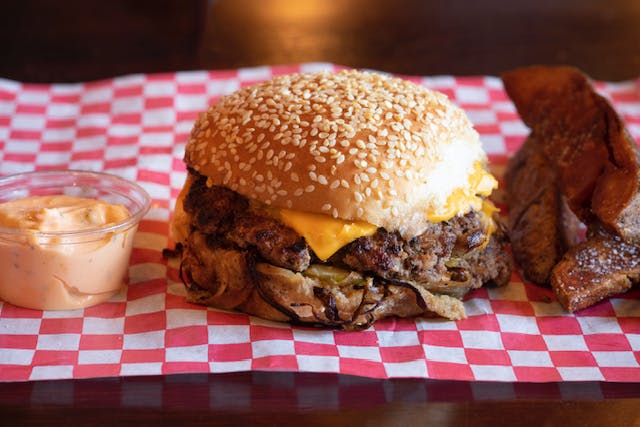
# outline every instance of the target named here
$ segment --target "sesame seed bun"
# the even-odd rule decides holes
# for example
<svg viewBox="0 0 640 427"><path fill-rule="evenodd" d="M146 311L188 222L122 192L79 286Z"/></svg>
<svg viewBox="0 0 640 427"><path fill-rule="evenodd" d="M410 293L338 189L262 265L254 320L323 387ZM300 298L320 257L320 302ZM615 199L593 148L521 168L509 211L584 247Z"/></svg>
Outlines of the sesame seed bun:
<svg viewBox="0 0 640 427"><path fill-rule="evenodd" d="M404 235L417 235L428 226L425 212L438 212L455 191L470 191L469 177L478 161L484 166L487 162L477 134L463 111L450 102L446 96L408 81L379 74L352 70L337 73L323 72L288 75L242 89L221 99L197 120L186 148L185 161L188 166L209 178L208 184L226 187L247 197L275 207L324 214L347 220L361 220L389 230L398 230Z"/></svg>

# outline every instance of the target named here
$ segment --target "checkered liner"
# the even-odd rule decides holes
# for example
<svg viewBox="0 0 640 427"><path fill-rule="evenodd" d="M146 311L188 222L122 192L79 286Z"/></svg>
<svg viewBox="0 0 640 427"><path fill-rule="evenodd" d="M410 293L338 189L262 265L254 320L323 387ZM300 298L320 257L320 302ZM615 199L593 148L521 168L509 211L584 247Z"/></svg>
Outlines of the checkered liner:
<svg viewBox="0 0 640 427"><path fill-rule="evenodd" d="M223 372L252 370L332 372L379 378L414 377L455 380L548 382L553 381L640 381L640 291L636 290L575 314L564 313L549 290L523 282L515 273L507 288L486 288L472 292L465 300L468 318L458 322L429 319L388 319L363 332L320 330L269 322L238 313L208 309L186 303L176 264L162 259L161 250L173 244L168 237L169 214L186 175L182 157L190 128L198 113L221 96L242 86L287 72L340 68L326 63L207 72L201 71L148 75L131 75L102 81L74 84L32 85L0 79L0 175L46 168L92 169L116 174L141 184L153 197L153 208L139 227L129 271L130 283L126 290L106 303L80 311L34 311L0 303L0 379L5 381L202 372ZM443 92L465 109L479 132L495 173L502 173L508 156L518 148L528 131L520 121L496 77L409 77L407 78ZM598 83L597 87L612 100L634 136L640 136L640 96L636 82Z"/></svg>

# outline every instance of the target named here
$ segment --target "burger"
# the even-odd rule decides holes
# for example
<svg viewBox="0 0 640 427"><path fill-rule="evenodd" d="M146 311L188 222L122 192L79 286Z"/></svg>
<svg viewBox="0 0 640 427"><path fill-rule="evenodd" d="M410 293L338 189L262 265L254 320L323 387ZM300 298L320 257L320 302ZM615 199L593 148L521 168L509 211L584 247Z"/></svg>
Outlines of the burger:
<svg viewBox="0 0 640 427"><path fill-rule="evenodd" d="M176 203L171 229L181 257L180 272L189 301L223 309L237 310L266 319L351 330L365 328L383 317L439 316L455 320L466 316L461 298L470 290L489 282L504 285L511 274L505 249L506 237L488 197L498 184L487 168L487 159L475 130L463 111L450 102L446 96L409 81L370 72L347 70L339 72L316 72L279 76L223 97L197 119L185 149L186 181Z"/></svg>

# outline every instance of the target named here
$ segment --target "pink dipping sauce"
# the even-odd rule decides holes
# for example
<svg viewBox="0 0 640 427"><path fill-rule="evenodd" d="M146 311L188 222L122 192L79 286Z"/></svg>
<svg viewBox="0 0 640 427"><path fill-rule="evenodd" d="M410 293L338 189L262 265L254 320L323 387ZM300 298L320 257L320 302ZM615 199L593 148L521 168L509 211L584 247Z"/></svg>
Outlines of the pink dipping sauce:
<svg viewBox="0 0 640 427"><path fill-rule="evenodd" d="M0 238L0 298L14 305L33 309L54 310L82 308L104 302L123 288L137 225L111 232L109 226L126 220L131 216L126 207L94 199L60 195L27 197L0 204L0 227L20 229L11 239Z"/></svg>

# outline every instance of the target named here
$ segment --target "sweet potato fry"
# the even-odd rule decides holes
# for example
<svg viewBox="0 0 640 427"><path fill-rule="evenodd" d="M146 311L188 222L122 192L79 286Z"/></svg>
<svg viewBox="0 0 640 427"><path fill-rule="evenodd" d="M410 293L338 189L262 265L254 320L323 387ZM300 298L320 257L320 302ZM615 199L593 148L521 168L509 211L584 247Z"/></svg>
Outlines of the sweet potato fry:
<svg viewBox="0 0 640 427"><path fill-rule="evenodd" d="M616 236L600 233L570 250L554 268L551 275L551 286L561 305L571 312L588 307L602 300L628 291L632 286L640 281L640 246L626 242Z"/></svg>
<svg viewBox="0 0 640 427"><path fill-rule="evenodd" d="M522 268L525 278L538 284L548 284L552 269L569 247L577 245L580 222L568 207L557 185L558 179L554 168L549 167L549 162L540 149L540 145L531 136L510 161L507 167L505 178L509 210L508 227L514 257Z"/></svg>
<svg viewBox="0 0 640 427"><path fill-rule="evenodd" d="M569 67L553 67L535 66L507 72L502 78L507 92L513 101L523 121L532 129L532 133L559 176L559 185L572 211L585 223L601 222L609 231L629 241L640 242L640 167L638 151L635 141L629 136L622 121L608 102L601 96L597 94L586 76L576 69Z"/></svg>

